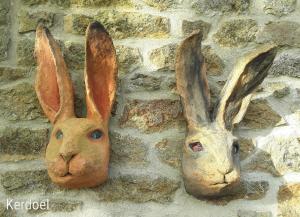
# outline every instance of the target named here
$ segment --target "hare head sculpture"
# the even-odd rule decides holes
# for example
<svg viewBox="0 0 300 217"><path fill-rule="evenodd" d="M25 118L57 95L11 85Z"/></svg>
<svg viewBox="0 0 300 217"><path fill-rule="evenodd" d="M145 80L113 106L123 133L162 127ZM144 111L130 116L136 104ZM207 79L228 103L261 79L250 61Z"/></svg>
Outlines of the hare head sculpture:
<svg viewBox="0 0 300 217"><path fill-rule="evenodd" d="M108 124L116 90L116 83L117 65L115 49L112 40L107 32L100 23L94 22L87 27L86 38L86 57L84 79L85 77L86 92L87 118L76 118L74 111L74 101L72 81L61 52L58 45L46 27L38 26L36 33L35 55L37 59L38 67L35 86L37 95L42 108L50 121L53 125L53 129L51 134L49 143L46 149L46 161L48 169L48 173L53 182L61 186L68 188L93 187L102 183L108 178L109 149Z"/></svg>
<svg viewBox="0 0 300 217"><path fill-rule="evenodd" d="M188 131L183 149L183 155L182 164L184 184L187 192L196 197L216 197L230 194L240 181L239 146L231 131L234 124L240 122L244 115L249 104L252 93L258 85L262 83L275 57L275 49L273 45L264 45L243 57L238 61L228 79L222 91L215 107L210 105L210 94L206 74L205 61L201 53L201 44L202 36L199 32L185 39L178 49L176 59L176 72L177 88L182 100L188 127Z"/></svg>

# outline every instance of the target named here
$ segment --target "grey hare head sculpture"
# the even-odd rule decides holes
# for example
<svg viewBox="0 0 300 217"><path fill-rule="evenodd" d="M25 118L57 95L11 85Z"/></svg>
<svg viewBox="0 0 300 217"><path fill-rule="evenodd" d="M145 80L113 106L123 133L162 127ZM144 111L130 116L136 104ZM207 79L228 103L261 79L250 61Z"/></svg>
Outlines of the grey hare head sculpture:
<svg viewBox="0 0 300 217"><path fill-rule="evenodd" d="M176 60L176 72L177 88L182 100L188 125L188 131L183 149L183 155L182 164L184 184L187 192L196 197L216 197L228 194L240 183L239 147L237 142L231 131L234 124L239 123L242 119L250 102L252 94L258 85L262 83L276 55L275 45L263 45L239 59L235 66L226 83L215 106L211 106L209 88L206 76L206 69L204 57L201 53L201 45L202 35L199 33L195 33L183 41L177 51Z"/></svg>

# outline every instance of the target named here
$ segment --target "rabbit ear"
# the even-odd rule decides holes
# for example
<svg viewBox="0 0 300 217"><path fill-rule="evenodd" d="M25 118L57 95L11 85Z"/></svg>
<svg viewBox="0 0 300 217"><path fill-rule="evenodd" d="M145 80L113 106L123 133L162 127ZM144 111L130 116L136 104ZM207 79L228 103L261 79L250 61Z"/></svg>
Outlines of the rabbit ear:
<svg viewBox="0 0 300 217"><path fill-rule="evenodd" d="M86 37L86 57L85 74L86 92L87 110L87 114L88 118L99 118L103 121L108 121L111 111L115 96L116 88L117 62L115 49L111 38L103 26L98 22L94 22L89 25L87 30Z"/></svg>
<svg viewBox="0 0 300 217"><path fill-rule="evenodd" d="M72 82L62 55L62 54L58 45L47 28L46 28L39 24L36 31L35 54L37 61L37 66L38 64L35 87L38 98L41 105L46 115L51 122L54 123L59 120L63 120L74 116L74 103Z"/></svg>
<svg viewBox="0 0 300 217"><path fill-rule="evenodd" d="M226 128L230 130L234 126L232 125L241 121L246 111L251 99L252 94L256 87L261 84L266 76L267 76L268 70L272 64L275 57L276 53L275 45L263 45L254 51L243 57L238 61L236 65L226 83L221 93L221 96L217 105L214 115L219 123Z"/></svg>
<svg viewBox="0 0 300 217"><path fill-rule="evenodd" d="M208 84L206 74L206 69L205 65L204 58L201 52L201 43L202 37L201 33L195 33L183 41L177 51L176 60L176 75L177 89L179 93L182 98L185 111L185 115L189 125L192 126L201 124L205 124L209 122L209 117L210 97Z"/></svg>

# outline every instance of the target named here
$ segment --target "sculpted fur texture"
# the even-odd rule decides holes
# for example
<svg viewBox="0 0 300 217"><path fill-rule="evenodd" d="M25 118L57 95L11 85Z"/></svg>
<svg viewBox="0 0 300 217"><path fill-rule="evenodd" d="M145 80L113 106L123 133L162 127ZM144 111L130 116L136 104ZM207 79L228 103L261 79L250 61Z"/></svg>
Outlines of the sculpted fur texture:
<svg viewBox="0 0 300 217"><path fill-rule="evenodd" d="M220 95L216 105L211 105L209 87L206 74L205 60L201 52L201 43L202 37L201 33L194 33L182 42L181 46L178 48L176 58L176 75L177 89L182 99L188 126L188 130L185 143L183 147L183 157L182 161L183 177L186 190L188 193L198 198L203 197L216 197L231 194L235 188L240 184L239 146L237 140L232 134L231 130L235 124L241 121L246 111L251 99L252 94L258 85L262 83L275 57L276 53L275 45L268 44L260 46L253 51L247 54L238 60L225 85Z"/></svg>
<svg viewBox="0 0 300 217"><path fill-rule="evenodd" d="M54 125L46 151L46 161L50 178L54 183L67 188L93 187L105 182L108 176L109 153L110 149L108 133L108 125L111 111L115 96L116 88L117 65L115 49L112 40L107 32L100 23L94 22L89 25L86 34L86 61L84 74L86 90L87 118L77 118L74 111L74 95L72 81L64 60L60 49L58 45L47 28L40 26L37 28L36 35L35 54L37 59L38 67L35 86L37 95L42 108L50 121Z"/></svg>

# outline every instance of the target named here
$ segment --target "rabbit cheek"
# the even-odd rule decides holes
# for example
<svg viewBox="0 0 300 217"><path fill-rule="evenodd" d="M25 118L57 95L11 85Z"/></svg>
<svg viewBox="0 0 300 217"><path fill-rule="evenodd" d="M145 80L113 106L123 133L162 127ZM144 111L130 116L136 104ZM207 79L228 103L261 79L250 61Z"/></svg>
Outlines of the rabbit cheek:
<svg viewBox="0 0 300 217"><path fill-rule="evenodd" d="M58 157L54 162L47 162L48 169L49 173L51 173L55 176L61 177L66 176L64 175L68 173L68 167L67 165L62 158Z"/></svg>
<svg viewBox="0 0 300 217"><path fill-rule="evenodd" d="M81 176L86 174L90 172L90 166L89 168L87 160L80 156L81 155L77 155L70 161L69 166L69 171L72 175L77 176Z"/></svg>

